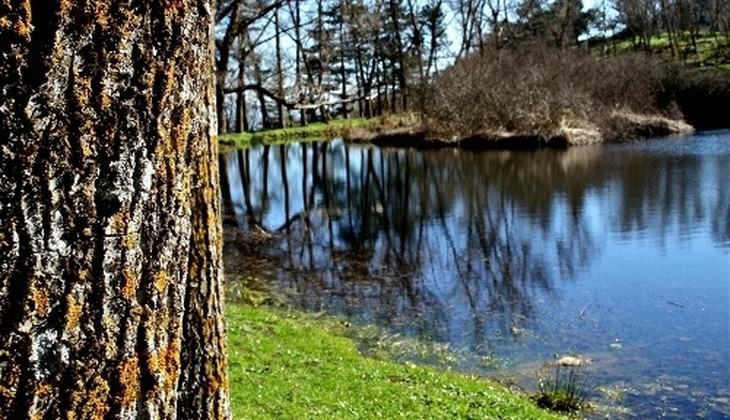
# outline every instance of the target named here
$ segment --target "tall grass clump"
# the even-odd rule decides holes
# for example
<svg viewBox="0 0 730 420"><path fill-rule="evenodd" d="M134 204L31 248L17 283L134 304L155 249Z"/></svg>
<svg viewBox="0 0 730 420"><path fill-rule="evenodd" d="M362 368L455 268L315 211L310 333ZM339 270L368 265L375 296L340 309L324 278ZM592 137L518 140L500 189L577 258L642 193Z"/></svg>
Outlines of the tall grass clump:
<svg viewBox="0 0 730 420"><path fill-rule="evenodd" d="M585 409L587 406L587 398L586 393L587 387L582 370L582 366L561 366L550 366L550 370L541 377L538 381L538 390L534 398L537 405L542 408L565 413L575 413Z"/></svg>

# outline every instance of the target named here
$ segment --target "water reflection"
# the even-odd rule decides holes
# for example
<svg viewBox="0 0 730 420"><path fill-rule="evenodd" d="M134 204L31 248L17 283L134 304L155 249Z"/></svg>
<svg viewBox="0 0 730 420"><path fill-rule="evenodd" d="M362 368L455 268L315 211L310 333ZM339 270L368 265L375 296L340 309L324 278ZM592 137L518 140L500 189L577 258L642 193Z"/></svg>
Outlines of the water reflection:
<svg viewBox="0 0 730 420"><path fill-rule="evenodd" d="M385 325L407 334L429 337L478 354L525 354L524 360L534 360L564 351L603 352L616 337L637 342L634 357L663 359L647 363L647 376L656 375L669 356L651 344L670 334L683 334L704 352L720 375L703 378L722 387L728 367L728 293L730 242L730 188L725 181L730 169L730 135L724 133L603 148L584 147L565 151L506 152L424 151L367 148L339 142L262 146L221 155L224 209L240 231L266 231L275 238L266 245L233 254L237 243L227 243L229 270L249 270L256 263L261 277L287 291L295 304L308 309L332 311ZM680 317L668 312L666 301L689 306ZM692 330L700 324L705 331L695 337ZM667 331L669 321L680 333ZM673 348L677 357L689 354ZM614 371L612 380L625 379Z"/></svg>

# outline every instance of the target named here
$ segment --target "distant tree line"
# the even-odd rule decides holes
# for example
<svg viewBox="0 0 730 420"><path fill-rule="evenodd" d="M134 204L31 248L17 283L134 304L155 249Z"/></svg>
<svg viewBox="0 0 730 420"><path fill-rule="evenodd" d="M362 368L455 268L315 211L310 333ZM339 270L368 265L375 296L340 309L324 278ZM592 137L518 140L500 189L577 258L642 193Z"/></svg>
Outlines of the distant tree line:
<svg viewBox="0 0 730 420"><path fill-rule="evenodd" d="M345 117L356 115L367 117L386 112L399 112L410 108L411 90L416 91L436 72L445 46L445 4L443 0L429 0L424 4L416 4L413 0L370 3L362 0L290 0L265 3L245 0L232 0L219 2L216 61L219 125L222 131L231 130L239 131L251 129L249 97L253 99L261 124L265 127L279 127L297 123L304 124L312 120L327 120L333 110ZM226 101L227 94L233 94L235 99Z"/></svg>

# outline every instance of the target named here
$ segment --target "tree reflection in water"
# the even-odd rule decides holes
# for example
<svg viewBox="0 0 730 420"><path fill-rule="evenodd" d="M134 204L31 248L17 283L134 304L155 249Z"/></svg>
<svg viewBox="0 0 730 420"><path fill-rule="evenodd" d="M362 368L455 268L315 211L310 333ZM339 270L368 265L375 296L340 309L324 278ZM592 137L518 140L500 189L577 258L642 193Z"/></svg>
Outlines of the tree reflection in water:
<svg viewBox="0 0 730 420"><path fill-rule="evenodd" d="M607 233L629 237L649 231L660 246L667 234L689 232L707 223L718 246L727 247L730 240L730 195L720 175L730 173L729 159L694 156L673 157L625 153L611 155L598 148L585 147L563 151L505 152L427 151L380 149L355 146L336 141L259 147L227 154L221 158L224 210L232 213L239 229L263 228L278 237L267 246L241 253L242 258L272 261L261 277L280 288L290 290L295 304L308 309L325 309L396 327L401 331L475 349L488 350L496 336L509 339L541 322L535 303L558 295L561 283L573 281L599 255ZM716 181L717 187L705 188L699 184ZM595 208L611 208L610 212L597 212ZM608 213L611 220L595 220Z"/></svg>

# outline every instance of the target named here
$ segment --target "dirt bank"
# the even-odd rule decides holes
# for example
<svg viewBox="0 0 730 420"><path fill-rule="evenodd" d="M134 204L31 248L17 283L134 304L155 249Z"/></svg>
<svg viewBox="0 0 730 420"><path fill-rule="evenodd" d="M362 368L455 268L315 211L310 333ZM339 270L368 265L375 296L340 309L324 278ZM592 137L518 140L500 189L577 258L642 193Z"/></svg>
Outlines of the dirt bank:
<svg viewBox="0 0 730 420"><path fill-rule="evenodd" d="M684 121L657 115L645 115L624 111L618 111L611 114L600 127L589 122L563 120L558 129L550 133L520 132L510 132L500 131L471 133L465 135L440 132L430 128L425 124L414 124L409 126L393 128L358 128L353 130L345 137L347 141L358 143L367 143L383 147L409 147L422 149L456 147L467 149L501 149L514 150L544 148L564 148L592 144L608 143L663 136L689 134L695 129Z"/></svg>

